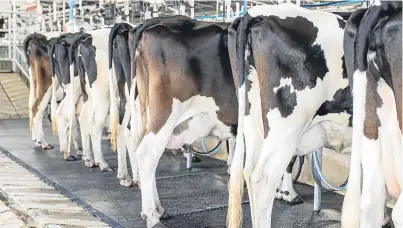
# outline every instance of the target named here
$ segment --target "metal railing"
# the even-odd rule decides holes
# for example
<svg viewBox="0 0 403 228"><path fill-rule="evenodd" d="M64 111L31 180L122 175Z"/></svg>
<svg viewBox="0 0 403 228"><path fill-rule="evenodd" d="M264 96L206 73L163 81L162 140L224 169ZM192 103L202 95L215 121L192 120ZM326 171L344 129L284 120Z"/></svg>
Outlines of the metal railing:
<svg viewBox="0 0 403 228"><path fill-rule="evenodd" d="M12 10L0 10L0 16L6 17L8 28L6 29L0 29L0 32L6 33L0 45L8 48L8 55L4 58L0 58L0 61L8 61L12 63L12 72L20 72L25 78L29 80L29 75L26 68L23 63L27 61L24 54L20 47L22 45L23 41L28 34L35 32L39 32L44 29L43 23L41 23L43 26L27 25L23 18L28 21L37 21L42 22L43 16L39 13L35 12L17 11L15 5L15 1L11 1L12 5Z"/></svg>

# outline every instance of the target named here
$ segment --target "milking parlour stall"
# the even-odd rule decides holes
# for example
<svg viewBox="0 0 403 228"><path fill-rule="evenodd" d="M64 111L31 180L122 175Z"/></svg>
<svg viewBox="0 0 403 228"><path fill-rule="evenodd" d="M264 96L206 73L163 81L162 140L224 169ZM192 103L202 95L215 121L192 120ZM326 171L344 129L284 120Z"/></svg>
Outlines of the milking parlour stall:
<svg viewBox="0 0 403 228"><path fill-rule="evenodd" d="M403 227L403 186L402 1L364 0L44 0L0 0L0 227L34 227L221 228L316 228Z"/></svg>

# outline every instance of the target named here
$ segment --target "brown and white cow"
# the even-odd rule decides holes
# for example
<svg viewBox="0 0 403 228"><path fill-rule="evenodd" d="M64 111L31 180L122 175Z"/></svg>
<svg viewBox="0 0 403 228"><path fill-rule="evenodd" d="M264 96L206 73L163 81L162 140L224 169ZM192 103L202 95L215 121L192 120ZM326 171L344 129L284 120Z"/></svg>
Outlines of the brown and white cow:
<svg viewBox="0 0 403 228"><path fill-rule="evenodd" d="M341 223L344 228L365 227L381 227L383 220L386 190L391 196L398 198L393 210L392 216L395 227L403 227L403 199L402 194L403 180L402 95L402 1L376 1L367 9L356 10L348 21L344 38L344 51L350 86L352 90L354 102L352 152L350 167L349 183L344 200Z"/></svg>
<svg viewBox="0 0 403 228"><path fill-rule="evenodd" d="M155 173L158 162L165 149L178 149L185 145L190 145L196 140L207 135L212 135L222 139L234 138L237 121L237 102L227 48L227 24L220 25L211 23L201 22L182 16L159 18L160 22L157 23L152 19L143 23L142 27L133 34L128 35L131 54L133 81L130 96L130 100L134 101L134 94L138 89L138 100L131 105L132 113L140 113L139 123L133 122L131 126L137 148L136 153L140 177L142 201L142 215L147 221L147 227L163 226L160 222L160 217L164 218L164 210L159 200L155 182Z"/></svg>
<svg viewBox="0 0 403 228"><path fill-rule="evenodd" d="M306 9L287 3L288 4L257 6L250 8L246 16L235 20L230 27L228 44L235 84L237 85L239 108L238 127L235 153L231 168L229 186L228 228L239 227L242 220L242 212L241 201L244 189L244 179L247 184L253 227L271 227L271 213L276 191L276 186L287 166L294 155L304 155L324 147L328 142L327 136L329 129L325 123L331 122L342 128L348 128L352 111L352 101L343 59L343 40L344 22L341 17L334 14Z"/></svg>
<svg viewBox="0 0 403 228"><path fill-rule="evenodd" d="M48 104L49 104L52 94L52 87L51 89L52 79L50 67L50 62L48 54L48 42L47 37L41 34L35 33L26 37L24 41L23 47L28 67L30 86L28 109L29 111L29 125L32 132L32 140L36 143L34 144L41 146L44 150L54 148L46 142L43 130L43 116Z"/></svg>

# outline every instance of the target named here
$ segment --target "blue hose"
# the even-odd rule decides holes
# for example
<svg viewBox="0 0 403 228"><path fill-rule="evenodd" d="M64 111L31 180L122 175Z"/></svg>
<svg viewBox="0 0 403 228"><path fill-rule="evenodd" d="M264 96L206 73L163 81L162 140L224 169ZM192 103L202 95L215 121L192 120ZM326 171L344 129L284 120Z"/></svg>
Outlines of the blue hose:
<svg viewBox="0 0 403 228"><path fill-rule="evenodd" d="M343 191L347 189L348 178L340 187L338 187L332 186L325 178L323 175L323 174L319 167L320 165L319 166L318 156L316 151L315 150L312 154L312 160L313 176L315 181L322 189L330 191ZM322 183L323 182L327 187L323 186Z"/></svg>

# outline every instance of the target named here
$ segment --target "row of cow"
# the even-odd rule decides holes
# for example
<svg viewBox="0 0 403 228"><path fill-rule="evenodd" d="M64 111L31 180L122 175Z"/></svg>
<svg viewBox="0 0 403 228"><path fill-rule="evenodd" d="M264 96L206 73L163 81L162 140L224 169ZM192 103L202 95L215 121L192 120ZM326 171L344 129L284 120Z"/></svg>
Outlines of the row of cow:
<svg viewBox="0 0 403 228"><path fill-rule="evenodd" d="M402 2L376 2L368 8L355 11L346 22L341 16L331 13L305 9L289 3L251 7L245 16L237 18L231 23L217 23L201 22L182 16L152 18L137 26L124 23L116 24L113 28L65 34L49 37L39 34L31 34L23 43L30 70L30 126L33 140L44 149L53 148L44 139L42 123L43 114L50 101L51 107L52 130L59 135L60 150L67 161L83 159L88 167L98 166L102 171L112 171L102 155L101 139L105 122L109 122L112 149L118 151L118 177L122 186L141 185L142 215L147 222L147 227L164 227L160 220L168 217L159 199L156 186L155 173L158 162L165 149L181 149L208 135L230 142L228 163L230 172L227 227L240 227L242 222L242 199L245 180L248 190L253 227L270 227L273 201L275 197L292 203L298 198L292 186L291 170L296 156L302 156L325 147L338 151L351 150L352 154L348 188L343 205L342 227L381 227L385 222L385 203L386 191L398 199L393 211L393 220L396 227L403 227L403 197L399 197L403 186L402 117L401 24ZM71 138L77 152L76 158L69 152ZM127 152L132 169L132 176L127 172Z"/></svg>

